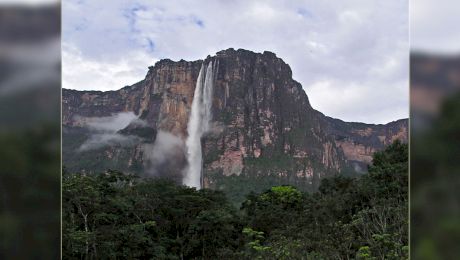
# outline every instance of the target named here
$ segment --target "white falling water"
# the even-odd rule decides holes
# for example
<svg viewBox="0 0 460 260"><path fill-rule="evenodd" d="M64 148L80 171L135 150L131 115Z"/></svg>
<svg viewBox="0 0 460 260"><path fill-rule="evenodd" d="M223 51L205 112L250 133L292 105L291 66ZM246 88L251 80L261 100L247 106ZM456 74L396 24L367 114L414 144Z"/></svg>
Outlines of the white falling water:
<svg viewBox="0 0 460 260"><path fill-rule="evenodd" d="M183 181L183 184L200 189L202 180L202 154L201 139L202 135L208 131L210 127L212 99L213 84L214 80L212 60L208 65L205 72L205 66L203 62L197 81L192 104L190 117L187 128L188 136L186 141L187 157L188 164Z"/></svg>

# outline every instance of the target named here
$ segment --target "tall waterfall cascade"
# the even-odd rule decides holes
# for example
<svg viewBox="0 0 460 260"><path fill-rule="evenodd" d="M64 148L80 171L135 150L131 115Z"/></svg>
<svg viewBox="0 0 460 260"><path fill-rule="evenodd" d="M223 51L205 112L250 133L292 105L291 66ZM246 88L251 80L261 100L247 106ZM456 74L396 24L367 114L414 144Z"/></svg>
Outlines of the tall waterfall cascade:
<svg viewBox="0 0 460 260"><path fill-rule="evenodd" d="M214 75L215 75L214 71L217 66L213 67L213 63L211 60L206 67L203 61L197 80L192 103L190 116L187 127L188 136L186 140L187 160L188 166L185 170L185 175L183 179L183 184L192 187L200 189L202 188L202 169L203 164L201 139L204 134L210 130L210 123L212 116L211 110L212 106L213 85L215 80Z"/></svg>

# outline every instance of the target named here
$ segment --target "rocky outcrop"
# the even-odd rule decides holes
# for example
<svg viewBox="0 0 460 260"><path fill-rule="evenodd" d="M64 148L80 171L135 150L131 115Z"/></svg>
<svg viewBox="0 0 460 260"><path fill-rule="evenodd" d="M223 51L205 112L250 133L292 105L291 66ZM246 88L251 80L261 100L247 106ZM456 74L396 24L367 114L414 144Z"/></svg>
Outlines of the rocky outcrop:
<svg viewBox="0 0 460 260"><path fill-rule="evenodd" d="M207 187L220 188L225 179L240 176L255 178L272 178L293 184L316 186L322 177L340 173L365 170L371 159L371 155L396 139L407 141L407 120L401 120L385 125L375 125L359 123L349 123L327 117L311 107L307 96L299 83L292 79L291 68L272 52L256 53L244 50L228 49L208 57L203 61L180 61L162 60L150 67L145 79L131 86L125 87L118 91L107 92L63 90L63 140L73 137L68 132L78 133L84 129L80 118L109 116L116 113L131 111L147 124L141 127L152 132L165 131L185 140L187 134L186 130L197 77L202 63L212 60L218 63L214 88L212 113L213 117L211 130L202 140L204 163L204 182ZM141 137L143 141L131 147L111 146L92 152L97 153L101 161L112 160L116 150L123 150L124 157L117 157L119 170L143 172L142 144L155 141L155 134ZM79 142L67 142L64 148L67 152L63 159L65 165L71 165L71 170L95 170L88 166L74 167L81 156L70 151L86 138L82 135ZM127 126L131 133L136 132L137 126ZM113 151L107 154L107 150Z"/></svg>
<svg viewBox="0 0 460 260"><path fill-rule="evenodd" d="M360 172L365 172L372 159L372 155L377 151L381 150L386 146L397 140L404 142L408 141L408 119L403 119L383 125L377 125L361 123L346 122L328 117L323 117L325 120L326 132L335 139L335 143L343 152L348 164L352 166L355 171Z"/></svg>

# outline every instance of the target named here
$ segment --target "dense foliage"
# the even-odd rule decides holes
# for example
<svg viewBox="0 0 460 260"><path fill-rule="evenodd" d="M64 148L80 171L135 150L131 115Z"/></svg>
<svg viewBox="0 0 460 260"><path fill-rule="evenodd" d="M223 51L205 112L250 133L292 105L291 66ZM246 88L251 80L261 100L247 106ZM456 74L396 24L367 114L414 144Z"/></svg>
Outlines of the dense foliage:
<svg viewBox="0 0 460 260"><path fill-rule="evenodd" d="M43 124L26 130L18 129L10 130L0 129L0 231L0 259L58 259L60 251L56 245L60 243L60 199L58 195L60 191L60 157L59 128L57 124Z"/></svg>
<svg viewBox="0 0 460 260"><path fill-rule="evenodd" d="M448 97L443 103L439 115L427 122L423 129L414 127L411 137L411 170L413 178L411 178L411 222L412 226L411 233L411 256L415 259L457 259L460 254L458 243L460 239L460 174L460 159L460 93Z"/></svg>
<svg viewBox="0 0 460 260"><path fill-rule="evenodd" d="M375 154L373 164L369 169L369 173L359 178L336 177L323 180L317 193L308 194L292 186L276 186L262 193L249 195L238 210L230 203L222 192L209 190L197 190L163 180L141 179L115 172L96 175L85 175L65 174L63 184L63 258L68 259L281 259L406 259L408 251L407 194L408 151L407 145L396 142L383 151Z"/></svg>

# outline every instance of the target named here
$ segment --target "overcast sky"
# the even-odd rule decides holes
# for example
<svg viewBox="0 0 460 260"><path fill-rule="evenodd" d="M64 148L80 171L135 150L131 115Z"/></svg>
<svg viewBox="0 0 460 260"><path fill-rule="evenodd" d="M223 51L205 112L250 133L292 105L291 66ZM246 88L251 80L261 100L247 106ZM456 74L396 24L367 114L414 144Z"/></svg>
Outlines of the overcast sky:
<svg viewBox="0 0 460 260"><path fill-rule="evenodd" d="M440 54L451 54L460 55L460 34L458 29L460 22L460 1L456 0L412 0L410 8L410 19L411 29L410 27L411 48L414 50Z"/></svg>
<svg viewBox="0 0 460 260"><path fill-rule="evenodd" d="M214 55L217 51L231 47L261 52L268 50L275 53L292 67L294 79L300 82L307 93L313 107L327 115L349 121L358 121L372 123L385 123L408 116L408 2L399 0L285 1L227 1L211 0L177 1L65 0L63 6L63 87L82 90L115 90L142 80L145 76L148 67L163 58L193 60L205 58L209 54Z"/></svg>

